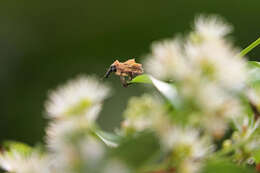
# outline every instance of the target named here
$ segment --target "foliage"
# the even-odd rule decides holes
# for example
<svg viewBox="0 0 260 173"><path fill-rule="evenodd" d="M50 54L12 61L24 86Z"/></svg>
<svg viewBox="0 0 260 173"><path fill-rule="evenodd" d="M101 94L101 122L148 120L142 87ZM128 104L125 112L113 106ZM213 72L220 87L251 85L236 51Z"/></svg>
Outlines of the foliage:
<svg viewBox="0 0 260 173"><path fill-rule="evenodd" d="M53 172L58 173L79 173L83 172L100 173L128 173L132 172L149 173L169 173L176 172L180 173L211 172L254 172L259 165L260 159L259 117L260 105L260 66L258 62L247 61L243 56L259 44L259 39L240 53L225 36L232 30L230 26L217 16L199 16L195 21L194 29L187 37L170 39L154 43L151 52L147 57L144 66L147 73L134 78L128 83L144 83L152 86L159 94L147 93L139 97L134 97L130 99L126 109L123 114L124 118L121 128L112 133L103 131L96 122L97 117L104 101L110 94L110 88L99 81L95 77L87 76L80 76L51 92L46 103L46 113L50 120L46 133L46 147L30 147L25 144L7 141L0 153L0 165L5 171L15 173Z"/></svg>

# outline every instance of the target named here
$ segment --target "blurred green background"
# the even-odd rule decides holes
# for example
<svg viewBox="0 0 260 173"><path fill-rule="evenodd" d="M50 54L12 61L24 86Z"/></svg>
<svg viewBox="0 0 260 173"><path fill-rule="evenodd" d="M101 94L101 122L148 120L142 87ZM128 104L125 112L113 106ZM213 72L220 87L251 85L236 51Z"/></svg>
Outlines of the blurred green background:
<svg viewBox="0 0 260 173"><path fill-rule="evenodd" d="M232 35L235 44L240 47L245 47L260 36L260 0L254 0L198 0L194 1L182 0L133 0L129 1L119 0L101 1L87 0L61 1L47 0L43 1L31 0L20 1L4 0L0 4L0 91L1 95L0 120L0 142L7 139L18 140L32 144L44 140L45 128L48 120L44 116L44 103L49 89L53 89L58 85L63 83L79 74L95 74L101 78L109 65L117 58L122 61L132 57L140 57L149 51L150 43L155 40L170 37L178 33L187 33L196 14L204 13L209 14L221 14L228 22L232 23L235 29ZM112 130L119 125L122 118L122 113L130 96L139 95L145 90L143 85L134 85L127 88L122 88L118 78L114 76L109 81L113 89L113 95L104 103L104 108L98 121L105 130ZM248 55L252 58L260 58L260 48L256 49ZM142 61L141 57L136 60Z"/></svg>

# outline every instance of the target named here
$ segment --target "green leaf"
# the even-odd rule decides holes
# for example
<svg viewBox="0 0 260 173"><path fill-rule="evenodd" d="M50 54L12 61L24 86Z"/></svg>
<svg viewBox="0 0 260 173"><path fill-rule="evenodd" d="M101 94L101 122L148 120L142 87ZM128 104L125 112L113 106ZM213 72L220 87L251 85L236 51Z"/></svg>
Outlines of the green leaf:
<svg viewBox="0 0 260 173"><path fill-rule="evenodd" d="M176 108L180 107L180 97L178 95L176 87L172 84L161 81L153 77L154 76L144 74L144 75L137 76L137 77L133 79L130 83L146 83L153 84L156 88L163 96L169 100L172 105Z"/></svg>
<svg viewBox="0 0 260 173"><path fill-rule="evenodd" d="M253 157L256 163L256 164L260 163L260 149L258 150L253 153Z"/></svg>
<svg viewBox="0 0 260 173"><path fill-rule="evenodd" d="M245 167L239 166L230 161L226 159L222 159L224 160L212 160L207 163L203 169L202 173L253 173L254 171L254 170L248 167Z"/></svg>
<svg viewBox="0 0 260 173"><path fill-rule="evenodd" d="M151 84L152 82L149 76L150 75L142 74L144 75L140 75L136 77L131 81L129 82L132 83L144 83Z"/></svg>
<svg viewBox="0 0 260 173"><path fill-rule="evenodd" d="M10 154L14 153L18 153L22 155L23 156L28 156L32 154L33 150L33 148L32 148L28 145L21 142L11 141L6 141L6 143L5 141L3 145L6 151L7 150Z"/></svg>
<svg viewBox="0 0 260 173"><path fill-rule="evenodd" d="M120 145L116 148L114 148L112 152L112 156L118 157L120 159L125 161L125 163L134 168L139 168L149 161L153 159L153 155L154 157L158 152L160 148L159 145L158 140L152 133L148 132L144 132L133 136L129 136L122 141Z"/></svg>
<svg viewBox="0 0 260 173"><path fill-rule="evenodd" d="M249 65L250 65L260 68L260 62L254 61L249 61Z"/></svg>
<svg viewBox="0 0 260 173"><path fill-rule="evenodd" d="M158 80L155 78L151 76L150 77L150 78L153 84L163 96L169 100L175 108L179 108L180 106L181 101L179 96L178 95L177 88L173 85L175 84L171 84Z"/></svg>
<svg viewBox="0 0 260 173"><path fill-rule="evenodd" d="M93 129L94 134L100 139L108 146L113 147L117 147L121 140L121 137L115 134L103 131L99 129L95 129L94 131Z"/></svg>
<svg viewBox="0 0 260 173"><path fill-rule="evenodd" d="M253 87L255 86L259 86L260 84L260 63L256 61L249 61L248 64L248 74L249 78L248 80L249 84Z"/></svg>
<svg viewBox="0 0 260 173"><path fill-rule="evenodd" d="M250 51L260 44L260 36L257 40L252 43L247 47L240 52L240 55L243 56L250 52Z"/></svg>

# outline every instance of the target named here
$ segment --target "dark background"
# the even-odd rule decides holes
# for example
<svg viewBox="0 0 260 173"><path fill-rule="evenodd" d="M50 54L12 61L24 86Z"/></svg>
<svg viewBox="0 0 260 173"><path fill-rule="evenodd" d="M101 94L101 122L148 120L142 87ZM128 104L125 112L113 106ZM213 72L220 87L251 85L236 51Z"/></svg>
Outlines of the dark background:
<svg viewBox="0 0 260 173"><path fill-rule="evenodd" d="M17 140L33 144L39 141L43 141L44 131L48 121L43 117L44 105L48 90L53 88L78 74L95 74L101 77L109 65L116 59L125 60L131 57L140 57L149 51L150 43L155 40L170 37L177 33L185 33L189 31L195 15L202 13L222 15L228 22L232 23L235 29L231 36L237 46L244 48L260 36L260 0L139 0L104 0L66 1L44 0L40 1L34 0L1 0L0 5L0 104L0 142L7 139ZM144 86L140 85L132 86L126 89L121 86L118 77L112 77L109 81L114 91L112 96L105 103L104 108L98 121L104 129L111 130L118 126L122 118L122 113L129 97L135 95L140 95L144 90ZM260 58L260 51L259 47L248 55L252 58ZM142 58L136 58L140 62Z"/></svg>

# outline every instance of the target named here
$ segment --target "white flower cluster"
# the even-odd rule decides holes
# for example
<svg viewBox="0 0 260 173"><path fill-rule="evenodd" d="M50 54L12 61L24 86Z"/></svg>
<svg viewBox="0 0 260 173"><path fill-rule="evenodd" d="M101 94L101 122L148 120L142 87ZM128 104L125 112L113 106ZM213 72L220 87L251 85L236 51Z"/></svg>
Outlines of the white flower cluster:
<svg viewBox="0 0 260 173"><path fill-rule="evenodd" d="M122 123L122 128L126 134L146 130L144 129L150 128L152 129L159 125L159 128L162 124L158 125L156 124L167 121L167 120L162 119L167 117L166 116L162 116L166 114L166 113L162 106L162 103L159 98L150 96L151 95L145 94L140 97L134 97L129 100L127 108L124 113L124 117L125 117L124 121Z"/></svg>
<svg viewBox="0 0 260 173"><path fill-rule="evenodd" d="M94 77L82 76L68 82L50 93L45 105L47 117L51 120L46 131L46 151L35 150L25 145L15 143L9 150L0 150L0 167L6 171L12 173L83 173L87 172L114 173L147 172L147 173L164 172L193 173L199 173L208 160L221 159L222 154L238 163L255 163L253 152L260 149L259 128L260 92L255 88L248 89L248 74L246 61L240 57L239 52L225 37L233 29L217 16L199 16L195 21L194 29L184 41L179 38L157 42L152 45L152 50L145 63L145 70L152 75L141 76L151 82L166 99L162 99L158 96L145 94L139 97L134 97L130 99L126 109L123 114L124 118L118 134L113 134L100 130L96 121L104 100L109 96L110 90L106 85L102 84ZM225 140L221 149L215 147L215 141ZM225 132L229 129L233 134L226 138Z"/></svg>
<svg viewBox="0 0 260 173"><path fill-rule="evenodd" d="M244 117L238 117L234 118L234 124L236 128L236 130L233 134L231 139L229 139L224 142L224 146L227 149L232 146L237 146L235 150L235 155L234 159L239 163L241 163L245 162L249 164L253 164L254 163L254 159L252 153L253 153L258 150L259 150L260 142L260 137L256 130L259 128L260 123L260 119L255 120L255 118L254 117L248 118L250 117L246 117L242 116Z"/></svg>
<svg viewBox="0 0 260 173"><path fill-rule="evenodd" d="M184 156L185 156L185 159L198 160L204 157L210 152L213 147L209 145L211 143L205 138L201 138L198 130L197 129L189 128L185 128L178 126L173 126L172 128L168 129L168 131L163 134L162 139L163 144L164 143L165 147L169 149L174 150L174 156L175 158L177 154ZM180 151L177 150L182 150Z"/></svg>
<svg viewBox="0 0 260 173"><path fill-rule="evenodd" d="M191 128L186 128L178 126L173 126L166 131L161 138L163 143L168 151L171 151L171 159L176 163L180 163L177 167L177 172L195 172L199 171L205 158L207 158L213 151L214 147L212 144L211 140L205 136L201 136L199 131L197 129Z"/></svg>
<svg viewBox="0 0 260 173"><path fill-rule="evenodd" d="M85 115L89 122L95 121L100 110L102 101L108 96L109 92L109 88L104 85L99 83L98 80L93 77L78 76L80 77L70 81L64 86L60 86L57 90L50 92L49 99L46 103L46 110L49 117L54 118L62 118L79 115L80 116Z"/></svg>
<svg viewBox="0 0 260 173"><path fill-rule="evenodd" d="M162 80L167 80L175 82L181 96L189 103L193 102L194 109L192 115L197 110L196 112L198 120L191 119L193 121L197 121L212 134L217 138L223 136L228 124L234 116L239 116L243 110L238 94L245 88L247 74L246 61L240 57L238 49L233 47L232 44L224 37L232 30L230 26L217 16L211 16L207 17L203 16L199 16L195 21L194 31L191 32L185 41L183 41L179 38L155 43L152 47L152 53L147 58L145 65L145 70L152 75Z"/></svg>
<svg viewBox="0 0 260 173"><path fill-rule="evenodd" d="M11 148L10 151L7 151L0 154L0 166L5 170L9 172L20 173L33 173L37 172L42 173L51 173L49 166L49 160L48 156L35 150L35 151L28 147L21 144L16 144L19 149Z"/></svg>
<svg viewBox="0 0 260 173"><path fill-rule="evenodd" d="M145 70L154 76L160 79L171 79L172 77L179 78L180 78L186 74L189 69L186 65L185 61L186 61L183 57L181 52L182 48L180 45L180 41L179 39L175 39L173 40L165 40L161 42L157 42L153 43L151 47L152 48L152 52L149 56L148 54L147 60L145 64Z"/></svg>
<svg viewBox="0 0 260 173"><path fill-rule="evenodd" d="M58 88L56 91L52 91L46 104L46 109L49 117L54 119L50 124L50 125L47 129L47 144L50 154L52 162L52 166L55 172L65 173L78 172L76 171L84 172L92 170L94 172L98 170L99 168L97 164L101 162L105 154L105 147L103 143L92 135L90 129L91 127L95 127L95 121L101 108L102 103L109 93L109 88L103 84L99 83L98 80L92 77L80 76L79 77Z"/></svg>
<svg viewBox="0 0 260 173"><path fill-rule="evenodd" d="M224 37L233 29L220 18L216 16L205 17L200 15L195 21L194 31L191 32L184 42L180 38L158 42L152 45L152 52L147 57L145 64L145 70L153 76L166 81L172 82L177 89L178 95L182 100L182 106L173 111L166 110L162 103L155 97L145 95L139 98L132 98L129 102L128 106L124 114L125 118L122 127L125 132L132 132L148 130L156 131L162 145L167 153L171 153L172 157L169 158L177 172L198 172L203 162L213 151L212 138L217 140L223 137L230 124L235 119L239 117L245 117L244 112L244 107L241 100L241 94L245 89L247 77L247 70L246 61L239 56L239 51ZM187 127L179 124L177 116L186 120ZM250 147L252 143L256 144L256 142L251 142Z"/></svg>
<svg viewBox="0 0 260 173"><path fill-rule="evenodd" d="M132 133L139 132L147 130L155 132L160 141L163 151L170 154L169 159L172 161L168 164L173 166L179 172L196 172L200 169L202 165L202 161L212 153L214 146L209 138L200 134L200 130L193 128L186 128L178 125L173 121L170 118L171 115L168 113L163 105L163 103L157 96L153 96L145 94L140 97L135 97L131 98L129 102L126 110L124 114L125 119L122 124L122 129L125 135L131 135ZM180 163L176 165L172 163Z"/></svg>
<svg viewBox="0 0 260 173"><path fill-rule="evenodd" d="M96 172L112 172L117 170L123 168L121 172L127 172L128 168L123 166L121 163L113 162L113 160L105 160L106 148L103 142L95 136L91 130L91 128L96 128L96 124L95 122L101 107L103 101L109 94L110 89L93 77L84 76L80 76L77 78L70 81L56 90L50 92L49 98L46 103L46 110L48 117L52 119L47 129L46 141L47 143L47 152L43 155L36 151L29 149L29 147L21 145L13 146L10 150L6 150L0 153L0 166L6 171L14 173L51 173ZM21 152L17 152L15 148L22 148ZM108 166L106 167L99 167L101 163Z"/></svg>

